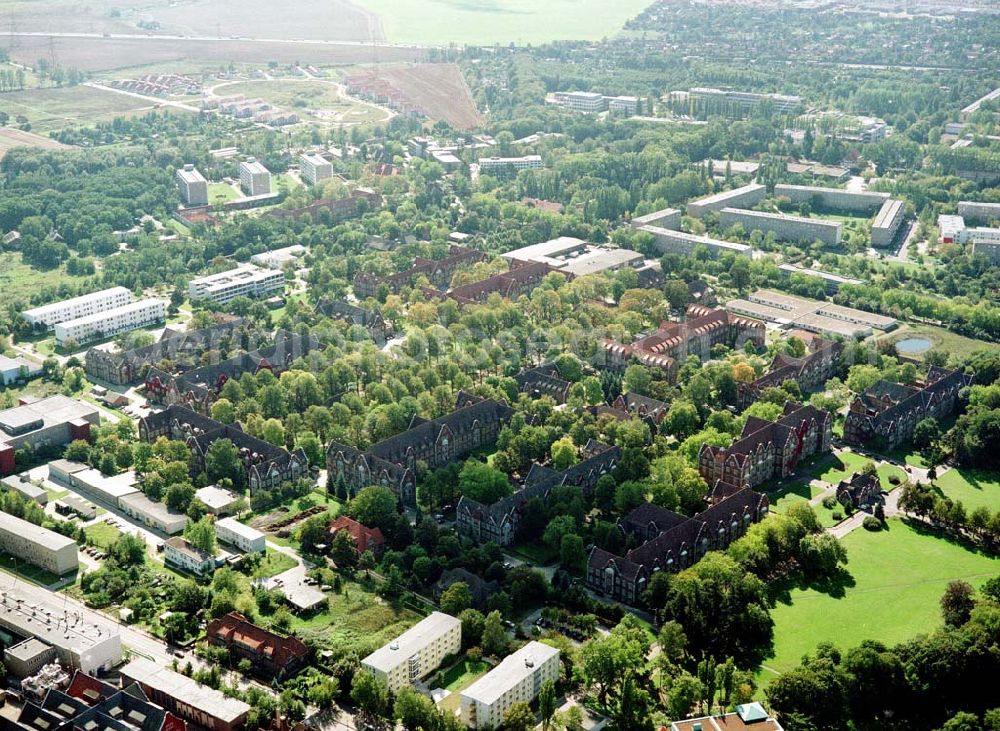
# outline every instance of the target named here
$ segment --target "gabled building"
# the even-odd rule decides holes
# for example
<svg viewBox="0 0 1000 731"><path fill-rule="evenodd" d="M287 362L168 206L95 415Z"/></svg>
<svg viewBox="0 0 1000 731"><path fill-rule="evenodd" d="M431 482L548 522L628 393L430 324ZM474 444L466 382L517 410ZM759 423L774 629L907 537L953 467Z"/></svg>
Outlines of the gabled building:
<svg viewBox="0 0 1000 731"><path fill-rule="evenodd" d="M426 276L433 286L441 288L448 286L454 273L461 267L470 266L487 258L486 254L477 250L453 244L449 250L448 256L440 260L434 260L423 257L416 257L410 269L389 276L383 277L361 272L355 275L353 282L354 293L360 299L376 296L380 286L386 286L391 293L398 294L404 287L412 285L417 276Z"/></svg>
<svg viewBox="0 0 1000 731"><path fill-rule="evenodd" d="M392 335L392 325L386 321L378 309L369 310L340 300L321 299L316 307L316 312L326 317L352 325L364 327L368 331L371 338L378 344L384 344Z"/></svg>
<svg viewBox="0 0 1000 731"><path fill-rule="evenodd" d="M533 400L544 396L550 396L558 404L566 404L571 383L560 376L558 369L554 363L547 363L532 368L526 369L517 374L514 378L520 392L528 394Z"/></svg>
<svg viewBox="0 0 1000 731"><path fill-rule="evenodd" d="M197 474L205 470L205 457L212 443L223 438L232 441L237 450L246 473L248 484L252 493L262 489L270 489L288 481L293 481L308 474L309 470L308 459L301 448L292 452L247 434L239 424L227 425L179 405L172 405L163 411L141 418L139 422L139 439L152 443L161 435L176 440L183 440L192 454L192 472Z"/></svg>
<svg viewBox="0 0 1000 731"><path fill-rule="evenodd" d="M836 487L836 497L839 502L846 507L854 509L871 509L876 505L884 502L880 479L877 474L863 473L856 473L849 479L842 480Z"/></svg>
<svg viewBox="0 0 1000 731"><path fill-rule="evenodd" d="M792 473L801 459L830 450L833 416L827 411L789 401L785 405L783 416L773 422L751 416L747 419L740 437L728 448L704 444L699 453L699 471L703 478L711 484L719 480L730 484L756 486L773 478L784 478Z"/></svg>
<svg viewBox="0 0 1000 731"><path fill-rule="evenodd" d="M415 474L418 460L425 463L429 469L435 469L494 442L502 426L508 422L514 413L509 406L493 399L480 399L458 408L450 414L430 421L414 416L408 429L371 446L365 451L332 441L327 450L327 470L334 480L343 480L352 494L370 485L382 485L391 489L404 504L415 505Z"/></svg>
<svg viewBox="0 0 1000 731"><path fill-rule="evenodd" d="M338 517L329 524L328 531L331 541L338 532L345 531L352 537L357 554L364 554L367 550L377 554L381 552L386 542L384 536L379 528L371 528L345 515Z"/></svg>
<svg viewBox="0 0 1000 731"><path fill-rule="evenodd" d="M730 348L743 347L749 340L756 348L764 345L765 327L763 322L729 313L725 310L690 304L687 308L684 322L665 322L655 331L640 337L632 343L624 344L608 339L602 341L607 366L621 371L633 362L665 371L671 380L676 376L677 367L690 355L695 355L704 361L710 357L712 347L720 343Z"/></svg>
<svg viewBox="0 0 1000 731"><path fill-rule="evenodd" d="M654 434L659 424L669 411L670 404L656 399L632 392L628 392L618 396L610 405L614 408L625 412L633 417L638 418L646 422Z"/></svg>
<svg viewBox="0 0 1000 731"><path fill-rule="evenodd" d="M849 408L844 427L844 441L850 444L873 446L883 449L892 449L911 439L915 425L925 418L932 417L940 420L952 414L958 407L960 390L972 383L973 376L965 373L932 366L922 381L904 385L881 380L853 399Z"/></svg>
<svg viewBox="0 0 1000 731"><path fill-rule="evenodd" d="M462 568L454 568L444 572L441 577L434 585L434 595L439 600L442 594L452 585L459 582L466 584L472 598L472 607L486 612L489 597L500 589L497 581L486 581L479 576Z"/></svg>
<svg viewBox="0 0 1000 731"><path fill-rule="evenodd" d="M659 571L677 572L691 566L711 550L723 550L733 541L745 534L751 524L763 519L767 515L769 503L766 495L756 493L748 487L717 482L708 495L709 507L691 518L648 503L638 507L619 522L624 535L642 543L621 557L595 546L588 557L587 584L593 591L631 605L639 603L652 575Z"/></svg>
<svg viewBox="0 0 1000 731"><path fill-rule="evenodd" d="M287 677L294 674L304 667L309 657L309 651L305 644L295 637L281 635L259 627L237 612L231 613L211 621L206 627L206 638L211 645L224 648L237 660L246 659L250 661L254 672L258 675L269 678L278 677Z"/></svg>
<svg viewBox="0 0 1000 731"><path fill-rule="evenodd" d="M823 387L826 382L837 374L840 366L840 358L843 348L842 343L817 337L812 339L812 352L800 358L781 353L776 354L767 373L749 383L737 382L737 408L742 411L758 400L763 390L772 387L779 387L787 380L795 381L803 392L815 391Z"/></svg>
<svg viewBox="0 0 1000 731"><path fill-rule="evenodd" d="M514 300L524 294L530 294L551 273L560 273L568 280L574 278L572 274L544 262L529 262L517 259L509 261L509 270L478 281L457 287L445 293L437 293L438 296L451 298L460 304L484 303L492 294L499 294L502 298Z"/></svg>
<svg viewBox="0 0 1000 731"><path fill-rule="evenodd" d="M486 505L465 496L461 497L456 507L456 527L459 533L469 536L480 542L493 542L502 546L510 545L514 540L524 510L533 498L546 499L552 488L561 485L572 485L588 493L593 490L601 476L611 472L617 465L621 455L620 447L605 445L592 440L584 447L581 461L561 473L539 464L534 464L525 479L523 488L513 494L490 505Z"/></svg>

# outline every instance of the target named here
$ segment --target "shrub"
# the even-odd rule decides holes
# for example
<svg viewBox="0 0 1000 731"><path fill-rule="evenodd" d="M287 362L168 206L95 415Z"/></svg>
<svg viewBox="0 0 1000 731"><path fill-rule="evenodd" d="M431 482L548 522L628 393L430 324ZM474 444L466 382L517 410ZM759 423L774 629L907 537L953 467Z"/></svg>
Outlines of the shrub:
<svg viewBox="0 0 1000 731"><path fill-rule="evenodd" d="M867 530L875 532L881 530L883 524L876 517L872 516L866 516L863 521L862 526Z"/></svg>
<svg viewBox="0 0 1000 731"><path fill-rule="evenodd" d="M832 518L837 521L839 522L839 521L843 520L844 516L843 512L841 511L836 511L832 513Z"/></svg>
<svg viewBox="0 0 1000 731"><path fill-rule="evenodd" d="M901 484L901 479L896 475L890 475L889 480L890 484L894 485L898 485Z"/></svg>
<svg viewBox="0 0 1000 731"><path fill-rule="evenodd" d="M830 495L823 499L822 503L825 508L830 509L837 507L838 503L837 499L834 495Z"/></svg>

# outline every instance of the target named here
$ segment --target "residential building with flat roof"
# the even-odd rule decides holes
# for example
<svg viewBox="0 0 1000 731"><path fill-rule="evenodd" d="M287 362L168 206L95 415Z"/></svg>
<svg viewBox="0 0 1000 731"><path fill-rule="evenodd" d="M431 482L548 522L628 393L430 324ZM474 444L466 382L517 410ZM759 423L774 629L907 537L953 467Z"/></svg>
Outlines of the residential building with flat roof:
<svg viewBox="0 0 1000 731"><path fill-rule="evenodd" d="M263 553L266 547L265 536L262 532L241 523L234 518L228 517L216 521L215 526L216 535L219 541L235 547L245 553Z"/></svg>
<svg viewBox="0 0 1000 731"><path fill-rule="evenodd" d="M176 171L176 179L181 198L187 207L208 206L208 198L207 181L201 173L191 164L186 164Z"/></svg>
<svg viewBox="0 0 1000 731"><path fill-rule="evenodd" d="M153 528L167 535L174 535L183 531L187 523L187 514L170 511L165 503L153 501L142 492L135 492L119 498L118 504L121 510L134 519L141 522L145 526Z"/></svg>
<svg viewBox="0 0 1000 731"><path fill-rule="evenodd" d="M699 247L705 247L713 258L729 253L752 258L752 247L745 244L729 242L702 235L697 235L650 225L645 225L638 229L652 235L655 240L654 244L658 252L685 255L689 255Z"/></svg>
<svg viewBox="0 0 1000 731"><path fill-rule="evenodd" d="M687 214L693 217L700 218L710 211L719 211L728 207L748 207L756 204L763 200L766 194L766 186L756 183L750 183L744 186L730 190L717 193L697 200L691 201L687 204Z"/></svg>
<svg viewBox="0 0 1000 731"><path fill-rule="evenodd" d="M777 184L774 189L774 197L783 196L795 203L817 203L820 207L843 211L870 213L880 208L891 196L887 193L868 191L849 191L845 189L801 185Z"/></svg>
<svg viewBox="0 0 1000 731"><path fill-rule="evenodd" d="M586 113L598 113L608 110L608 105L607 98L602 94L593 92L579 91L573 91L571 92L557 92L552 96L556 103L577 112Z"/></svg>
<svg viewBox="0 0 1000 731"><path fill-rule="evenodd" d="M872 225L871 232L871 239L873 247L887 247L892 245L894 241L905 216L905 205L902 200L894 199L889 199L881 207Z"/></svg>
<svg viewBox="0 0 1000 731"><path fill-rule="evenodd" d="M15 471L14 451L30 442L35 448L51 444L64 445L76 439L90 440L90 425L100 424L100 413L98 408L59 394L35 401L25 401L19 406L0 411L0 474L9 474Z"/></svg>
<svg viewBox="0 0 1000 731"><path fill-rule="evenodd" d="M515 174L521 170L542 168L542 158L538 155L528 155L521 157L493 157L481 158L478 162L480 173L488 175L496 175Z"/></svg>
<svg viewBox="0 0 1000 731"><path fill-rule="evenodd" d="M471 728L499 728L508 709L516 703L530 704L537 696L543 684L547 681L555 684L559 677L560 665L560 652L555 648L537 641L531 641L509 656L488 673L461 692L460 700L462 721Z"/></svg>
<svg viewBox="0 0 1000 731"><path fill-rule="evenodd" d="M963 244L968 241L968 233L964 218L959 215L940 214L937 221L940 233L940 239L941 243L958 243Z"/></svg>
<svg viewBox="0 0 1000 731"><path fill-rule="evenodd" d="M995 265L1000 265L1000 229L988 229L978 228L973 230L972 235L972 251L973 255L980 255L986 257L988 261Z"/></svg>
<svg viewBox="0 0 1000 731"><path fill-rule="evenodd" d="M112 309L56 324L54 329L56 343L61 347L72 341L81 344L97 339L104 339L120 333L151 326L165 321L168 302L161 299L144 299Z"/></svg>
<svg viewBox="0 0 1000 731"><path fill-rule="evenodd" d="M707 112L724 113L739 110L745 112L756 107L765 102L770 103L777 112L788 114L801 111L804 102L800 96L784 95L772 93L759 93L703 87L693 87L688 92L688 97L693 105L704 105Z"/></svg>
<svg viewBox="0 0 1000 731"><path fill-rule="evenodd" d="M972 222L990 223L992 221L1000 221L1000 203L961 201L958 204L958 214Z"/></svg>
<svg viewBox="0 0 1000 731"><path fill-rule="evenodd" d="M828 292L832 294L839 290L840 286L844 284L860 285L864 283L860 280L843 276L832 273L810 268L804 268L788 264L781 264L778 268L784 277L789 277L794 274L818 278L824 280Z"/></svg>
<svg viewBox="0 0 1000 731"><path fill-rule="evenodd" d="M959 113L960 121L964 122L969 120L972 115L980 109L983 104L989 102L1000 99L1000 88L997 88L963 108Z"/></svg>
<svg viewBox="0 0 1000 731"><path fill-rule="evenodd" d="M0 627L19 637L37 637L55 648L58 659L65 666L93 674L99 669L107 670L121 661L122 649L119 632L114 623L94 619L94 613L84 616L67 604L62 597L41 587L25 583L8 574L0 574Z"/></svg>
<svg viewBox="0 0 1000 731"><path fill-rule="evenodd" d="M78 569L78 547L73 539L0 510L0 550L15 557L56 575L62 575Z"/></svg>
<svg viewBox="0 0 1000 731"><path fill-rule="evenodd" d="M739 224L749 231L756 230L773 233L777 239L798 242L810 242L817 240L831 246L839 246L841 237L842 226L840 222L791 216L781 214L746 210L726 207L720 213L720 225L725 228Z"/></svg>
<svg viewBox="0 0 1000 731"><path fill-rule="evenodd" d="M17 678L22 679L35 675L46 665L55 661L56 651L50 644L36 637L30 637L5 649L3 655L4 665L8 672Z"/></svg>
<svg viewBox="0 0 1000 731"><path fill-rule="evenodd" d="M128 304L131 299L130 290L118 286L23 311L22 317L33 328L38 329L42 328L51 329L59 323L102 312Z"/></svg>
<svg viewBox="0 0 1000 731"><path fill-rule="evenodd" d="M313 185L333 177L333 167L331 163L318 154L306 153L299 156L299 164L300 174L303 180L312 185Z"/></svg>
<svg viewBox="0 0 1000 731"><path fill-rule="evenodd" d="M263 269L248 263L226 271L196 278L189 281L189 295L192 300L207 299L219 304L224 304L237 297L261 298L284 292L284 272L274 269Z"/></svg>
<svg viewBox="0 0 1000 731"><path fill-rule="evenodd" d="M671 230L680 230L682 214L680 210L673 208L668 208L632 218L630 224L633 229L641 229L646 226L654 226Z"/></svg>
<svg viewBox="0 0 1000 731"><path fill-rule="evenodd" d="M433 612L401 635L361 660L362 667L372 673L376 678L385 683L391 692L396 693L402 688L409 686L438 668L443 658L461 651L461 621L449 615L439 612Z"/></svg>
<svg viewBox="0 0 1000 731"><path fill-rule="evenodd" d="M290 246L253 255L250 260L250 263L265 268L283 270L286 264L293 263L301 259L307 252L307 248L299 244L295 244Z"/></svg>
<svg viewBox="0 0 1000 731"><path fill-rule="evenodd" d="M237 731L243 726L251 707L242 701L227 696L222 693L185 676L144 658L136 657L120 669L123 684L134 682L138 684L150 700L185 720L210 731Z"/></svg>
<svg viewBox="0 0 1000 731"><path fill-rule="evenodd" d="M271 191L271 174L264 165L255 158L251 157L240 163L239 170L241 189L249 196L269 195Z"/></svg>

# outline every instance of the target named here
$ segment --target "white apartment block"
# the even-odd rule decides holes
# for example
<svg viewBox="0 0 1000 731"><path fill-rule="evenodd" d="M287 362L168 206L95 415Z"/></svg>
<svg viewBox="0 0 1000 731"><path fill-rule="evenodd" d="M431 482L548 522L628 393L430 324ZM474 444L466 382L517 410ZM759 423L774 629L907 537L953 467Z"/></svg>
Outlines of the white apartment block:
<svg viewBox="0 0 1000 731"><path fill-rule="evenodd" d="M881 207L873 223L871 231L871 239L873 247L886 247L892 244L905 216L905 206L903 200L893 199L888 199Z"/></svg>
<svg viewBox="0 0 1000 731"><path fill-rule="evenodd" d="M651 234L655 240L654 246L661 253L670 253L684 255L690 255L699 247L707 248L713 259L726 253L731 253L752 259L752 246L719 240L702 235L696 235L658 226L642 225L638 230Z"/></svg>
<svg viewBox="0 0 1000 731"><path fill-rule="evenodd" d="M208 205L208 198L207 181L201 173L191 164L186 164L176 171L176 179L183 202L188 206L201 206Z"/></svg>
<svg viewBox="0 0 1000 731"><path fill-rule="evenodd" d="M438 668L445 657L458 653L461 648L461 622L454 617L440 612L434 612L391 642L362 659L362 666L385 684L392 693L397 693L401 688L409 686Z"/></svg>
<svg viewBox="0 0 1000 731"><path fill-rule="evenodd" d="M489 157L480 159L478 163L481 174L501 174L516 173L522 170L531 169L537 169L542 167L542 158L538 155L526 155L528 156L507 158L499 157Z"/></svg>
<svg viewBox="0 0 1000 731"><path fill-rule="evenodd" d="M4 512L0 512L0 550L30 564L56 575L62 575L78 569L78 547L74 540L48 529Z"/></svg>
<svg viewBox="0 0 1000 731"><path fill-rule="evenodd" d="M161 323L165 319L168 302L161 299L144 299L102 312L57 324L55 328L55 342L60 346L71 340L81 344L91 340L110 337L117 334Z"/></svg>
<svg viewBox="0 0 1000 731"><path fill-rule="evenodd" d="M215 561L213 556L198 548L182 537L176 536L163 541L163 556L165 562L193 574L200 575L211 573L215 567Z"/></svg>
<svg viewBox="0 0 1000 731"><path fill-rule="evenodd" d="M771 103L775 111L782 113L791 113L800 111L803 105L802 98L798 96L744 92L732 90L725 90L714 88L696 87L689 90L689 97L693 100L713 100L748 109L754 108L765 101Z"/></svg>
<svg viewBox="0 0 1000 731"><path fill-rule="evenodd" d="M1000 229L984 229L991 232L992 239L976 240L973 241L972 254L984 256L994 265L1000 265Z"/></svg>
<svg viewBox="0 0 1000 731"><path fill-rule="evenodd" d="M966 227L964 218L960 215L956 215L940 214L937 222L940 232L940 239L942 243L958 243L963 244L968 242L968 230Z"/></svg>
<svg viewBox="0 0 1000 731"><path fill-rule="evenodd" d="M508 709L515 703L530 703L538 694L543 684L547 681L554 683L558 680L560 669L559 651L551 646L535 641L531 641L514 653L505 658L499 665L463 691L460 696L462 721L471 728L499 728Z"/></svg>
<svg viewBox="0 0 1000 731"><path fill-rule="evenodd" d="M21 316L32 327L49 329L60 323L112 309L129 303L131 296L129 289L120 286L91 293L24 311Z"/></svg>
<svg viewBox="0 0 1000 731"><path fill-rule="evenodd" d="M265 269L245 264L220 273L192 279L189 284L189 295L192 300L207 299L219 304L224 304L239 296L258 298L282 292L284 288L284 275L281 270Z"/></svg>
<svg viewBox="0 0 1000 731"><path fill-rule="evenodd" d="M271 173L255 158L251 157L240 163L239 169L241 189L249 196L253 197L271 194Z"/></svg>
<svg viewBox="0 0 1000 731"><path fill-rule="evenodd" d="M793 203L816 202L821 206L838 210L857 212L870 212L878 209L888 201L890 197L888 193L865 191L855 192L842 189L812 186L777 184L774 190L774 195L789 198Z"/></svg>
<svg viewBox="0 0 1000 731"><path fill-rule="evenodd" d="M727 207L748 207L756 204L763 200L766 194L766 186L755 183L751 183L735 189L718 193L704 198L689 202L687 206L687 212L691 217L699 218L711 211L719 211Z"/></svg>
<svg viewBox="0 0 1000 731"><path fill-rule="evenodd" d="M737 224L741 225L748 231L759 230L765 233L772 232L777 239L796 242L811 242L817 240L830 246L839 246L841 237L842 224L839 222L732 208L727 207L720 212L719 223L725 229Z"/></svg>
<svg viewBox="0 0 1000 731"><path fill-rule="evenodd" d="M960 201L958 204L958 214L963 217L972 221L979 221L987 223L994 221L1000 221L1000 203L973 202L967 201Z"/></svg>
<svg viewBox="0 0 1000 731"><path fill-rule="evenodd" d="M680 210L672 208L668 208L633 218L630 224L633 229L640 229L645 226L654 226L671 230L680 230L682 214Z"/></svg>
<svg viewBox="0 0 1000 731"><path fill-rule="evenodd" d="M608 110L608 100L604 95L592 92L575 91L573 92L557 92L554 96L557 103L576 112L585 113L598 113Z"/></svg>
<svg viewBox="0 0 1000 731"><path fill-rule="evenodd" d="M243 524L231 517L218 520L215 524L216 537L219 541L235 547L245 553L262 553L266 550L265 534L249 526Z"/></svg>
<svg viewBox="0 0 1000 731"><path fill-rule="evenodd" d="M302 179L310 184L314 185L324 180L332 178L333 174L333 167L331 163L319 155L315 154L306 153L299 156L299 166Z"/></svg>

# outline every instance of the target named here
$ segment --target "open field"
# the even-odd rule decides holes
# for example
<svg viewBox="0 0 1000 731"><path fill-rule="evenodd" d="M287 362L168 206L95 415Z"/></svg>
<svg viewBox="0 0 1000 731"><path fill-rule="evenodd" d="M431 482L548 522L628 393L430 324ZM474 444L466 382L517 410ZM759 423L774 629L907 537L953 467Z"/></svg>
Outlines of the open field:
<svg viewBox="0 0 1000 731"><path fill-rule="evenodd" d="M843 539L849 559L846 576L828 586L818 587L785 586L779 589L773 616L775 624L773 656L764 662L765 667L781 673L794 666L820 642L830 642L842 648L852 647L867 638L878 639L888 644L898 643L922 632L930 631L941 624L939 599L949 581L961 578L977 586L1000 570L1000 559L981 554L896 519L889 519L888 530L874 532L857 529ZM775 675L766 669L760 673L760 680L765 683Z"/></svg>
<svg viewBox="0 0 1000 731"><path fill-rule="evenodd" d="M5 127L0 129L0 159L13 147L29 147L43 149L71 149L70 147L50 138L13 128Z"/></svg>
<svg viewBox="0 0 1000 731"><path fill-rule="evenodd" d="M962 469L949 469L934 482L935 486L943 496L962 502L967 511L971 511L980 506L985 506L993 513L1000 511L1000 475L984 471Z"/></svg>
<svg viewBox="0 0 1000 731"><path fill-rule="evenodd" d="M106 38L98 36L71 37L59 36L16 36L17 43L12 48L9 35L0 36L0 47L8 51L12 59L20 63L35 64L40 57L49 58L51 51L63 66L89 71L129 68L176 61L187 65L194 62L219 64L240 63L265 64L271 60L285 65L297 62L316 65L399 62L417 60L423 56L422 50L414 48L364 45L338 45L323 43L181 38Z"/></svg>
<svg viewBox="0 0 1000 731"><path fill-rule="evenodd" d="M240 193L231 185L224 183L208 183L208 197L209 203L213 205L220 204L240 198Z"/></svg>
<svg viewBox="0 0 1000 731"><path fill-rule="evenodd" d="M477 109L467 84L458 66L453 64L418 64L411 66L396 66L368 68L351 75L355 78L364 79L364 85L390 86L406 105L433 120L444 120L459 131L481 126L483 121Z"/></svg>
<svg viewBox="0 0 1000 731"><path fill-rule="evenodd" d="M904 324L889 336L888 340L893 343L910 338L925 338L931 342L931 349L942 351L960 358L965 358L977 351L995 348L996 344L986 342L966 337L942 328L929 325L917 324ZM915 360L922 360L926 351L922 352L904 354Z"/></svg>
<svg viewBox="0 0 1000 731"><path fill-rule="evenodd" d="M332 82L309 79L276 79L230 82L214 85L213 91L216 95L225 96L240 94L248 98L261 98L275 106L296 112L303 120L343 125L387 122L392 113L374 105L342 95L340 86Z"/></svg>
<svg viewBox="0 0 1000 731"><path fill-rule="evenodd" d="M153 105L144 100L84 86L29 90L4 94L0 102L0 106L11 115L24 115L31 125L33 132L42 134L76 125L90 126L125 114L152 109ZM3 130L0 134L0 146L3 146L4 134L12 130ZM59 144L49 140L50 146Z"/></svg>
<svg viewBox="0 0 1000 731"><path fill-rule="evenodd" d="M545 0L480 0L474 3L463 0L355 0L358 4L380 16L388 41L434 45L448 44L541 43L557 40L597 40L617 33L628 19L636 15L650 4L649 0Z"/></svg>
<svg viewBox="0 0 1000 731"><path fill-rule="evenodd" d="M254 569L253 574L254 578L267 578L278 575L295 567L296 563L295 560L286 554L271 548L267 548L264 557L259 565Z"/></svg>
<svg viewBox="0 0 1000 731"><path fill-rule="evenodd" d="M27 303L30 297L44 287L58 286L61 281L76 282L82 282L86 277L77 277L66 274L63 268L45 271L36 269L24 263L20 253L7 251L0 254L0 290L3 294L4 301L13 301L22 300Z"/></svg>
<svg viewBox="0 0 1000 731"><path fill-rule="evenodd" d="M119 529L103 521L94 523L84 528L87 537L98 547L105 550L115 543L122 534Z"/></svg>

